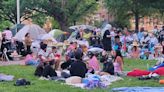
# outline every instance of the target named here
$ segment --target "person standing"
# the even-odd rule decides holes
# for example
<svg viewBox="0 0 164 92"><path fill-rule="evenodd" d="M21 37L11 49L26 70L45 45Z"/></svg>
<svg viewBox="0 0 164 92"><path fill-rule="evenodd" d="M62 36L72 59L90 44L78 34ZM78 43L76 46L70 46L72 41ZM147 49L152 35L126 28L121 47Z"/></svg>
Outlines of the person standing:
<svg viewBox="0 0 164 92"><path fill-rule="evenodd" d="M106 30L103 36L103 40L102 41L104 50L109 51L113 50L112 49L111 42L111 36L112 38L110 31L111 30Z"/></svg>
<svg viewBox="0 0 164 92"><path fill-rule="evenodd" d="M31 48L32 40L29 33L28 32L25 36L25 40L24 40L26 48L26 54L30 54L31 50Z"/></svg>

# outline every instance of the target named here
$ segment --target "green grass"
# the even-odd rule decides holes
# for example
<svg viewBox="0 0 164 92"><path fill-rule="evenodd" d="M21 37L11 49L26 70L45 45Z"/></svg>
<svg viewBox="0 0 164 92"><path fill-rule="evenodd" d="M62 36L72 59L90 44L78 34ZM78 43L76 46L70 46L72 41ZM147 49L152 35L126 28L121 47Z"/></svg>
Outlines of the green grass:
<svg viewBox="0 0 164 92"><path fill-rule="evenodd" d="M33 85L21 87L17 87L13 86L14 82L0 82L0 92L110 92L108 91L112 88L119 87L136 86L164 86L157 83L159 82L154 80L142 81L138 80L137 78L125 77L124 80L119 81L114 83L107 89L103 89L85 90L81 89L72 87L70 86L64 85L58 82L52 81L48 81L38 80L38 78L33 75L35 68L36 67L28 66L2 66L4 67L0 67L0 73L3 73L13 75L15 76L15 80L19 78L25 78L33 83L31 84ZM135 68L143 69L147 69L147 65L151 66L155 64L155 61L145 61L139 60L125 59L124 64L124 69L125 71L129 71ZM162 77L163 78L164 80L164 77Z"/></svg>

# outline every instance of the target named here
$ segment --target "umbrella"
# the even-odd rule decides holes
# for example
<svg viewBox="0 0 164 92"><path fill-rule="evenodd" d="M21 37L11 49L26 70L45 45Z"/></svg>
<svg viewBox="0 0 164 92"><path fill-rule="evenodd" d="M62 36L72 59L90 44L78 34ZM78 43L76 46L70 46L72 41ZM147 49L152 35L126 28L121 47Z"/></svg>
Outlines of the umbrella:
<svg viewBox="0 0 164 92"><path fill-rule="evenodd" d="M38 36L42 34L46 34L45 30L43 29L39 26L35 24L29 24L31 25L27 25L22 28L15 36L15 40L16 39L20 41L22 41L26 34L29 33L31 38L34 40L36 40Z"/></svg>

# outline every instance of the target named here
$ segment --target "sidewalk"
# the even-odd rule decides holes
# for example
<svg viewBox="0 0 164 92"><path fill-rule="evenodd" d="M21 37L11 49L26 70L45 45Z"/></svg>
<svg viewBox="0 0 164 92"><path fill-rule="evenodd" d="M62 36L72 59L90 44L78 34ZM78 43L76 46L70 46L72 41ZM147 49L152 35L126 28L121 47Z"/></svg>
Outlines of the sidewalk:
<svg viewBox="0 0 164 92"><path fill-rule="evenodd" d="M24 63L21 59L21 61L0 61L0 66L4 66L13 65L24 65Z"/></svg>

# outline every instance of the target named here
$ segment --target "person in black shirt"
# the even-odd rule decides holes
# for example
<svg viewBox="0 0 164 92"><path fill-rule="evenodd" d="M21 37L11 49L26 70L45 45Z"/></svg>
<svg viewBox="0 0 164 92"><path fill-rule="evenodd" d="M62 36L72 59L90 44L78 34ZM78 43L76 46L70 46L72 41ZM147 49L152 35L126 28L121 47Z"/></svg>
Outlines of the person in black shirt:
<svg viewBox="0 0 164 92"><path fill-rule="evenodd" d="M82 63L82 58L83 54L78 52L75 52L75 60L76 58L75 62L72 63L70 67L70 72L71 76L78 76L84 78L86 73L87 73L87 68L85 63L83 61Z"/></svg>
<svg viewBox="0 0 164 92"><path fill-rule="evenodd" d="M100 71L100 75L109 74L114 75L114 66L112 61L112 57L111 59L107 54L105 54L101 56L103 57L100 59L101 64L102 62L103 64L103 68L101 72Z"/></svg>
<svg viewBox="0 0 164 92"><path fill-rule="evenodd" d="M106 30L104 34L102 42L103 44L104 50L109 51L111 51L112 50L111 39L112 36L111 35L110 30Z"/></svg>

